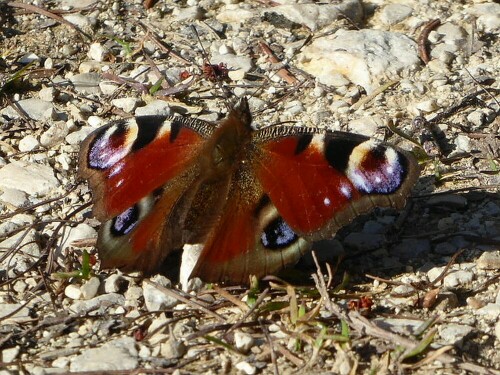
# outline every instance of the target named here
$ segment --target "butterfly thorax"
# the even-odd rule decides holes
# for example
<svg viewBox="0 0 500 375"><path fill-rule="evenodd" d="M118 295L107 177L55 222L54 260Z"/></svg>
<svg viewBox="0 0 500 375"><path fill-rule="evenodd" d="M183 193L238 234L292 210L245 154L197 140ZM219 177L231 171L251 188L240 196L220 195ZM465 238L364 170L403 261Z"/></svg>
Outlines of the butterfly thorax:
<svg viewBox="0 0 500 375"><path fill-rule="evenodd" d="M231 174L248 158L251 145L251 137L252 129L250 125L251 118L247 116L240 116L240 109L235 109L230 114L226 120L216 129L212 138L207 144L205 150L201 154L202 159L201 164L202 168L201 171L207 179L220 179Z"/></svg>

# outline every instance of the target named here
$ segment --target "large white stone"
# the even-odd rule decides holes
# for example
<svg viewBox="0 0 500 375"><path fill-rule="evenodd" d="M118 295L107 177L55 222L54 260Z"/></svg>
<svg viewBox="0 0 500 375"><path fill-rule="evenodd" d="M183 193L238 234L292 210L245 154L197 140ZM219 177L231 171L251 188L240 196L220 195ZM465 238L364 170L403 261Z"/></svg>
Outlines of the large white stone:
<svg viewBox="0 0 500 375"><path fill-rule="evenodd" d="M42 196L46 195L61 184L54 175L52 168L46 165L31 163L24 161L15 161L0 168L0 189L3 188L17 189L23 191L29 195L38 196Z"/></svg>
<svg viewBox="0 0 500 375"><path fill-rule="evenodd" d="M335 34L317 38L311 45L307 46L299 57L301 68L318 78L321 83L334 86L335 82L330 82L330 77L341 74L355 84L362 86L369 94L387 80L399 79L404 73L414 71L421 64L417 52L417 43L403 34L377 30L339 30Z"/></svg>

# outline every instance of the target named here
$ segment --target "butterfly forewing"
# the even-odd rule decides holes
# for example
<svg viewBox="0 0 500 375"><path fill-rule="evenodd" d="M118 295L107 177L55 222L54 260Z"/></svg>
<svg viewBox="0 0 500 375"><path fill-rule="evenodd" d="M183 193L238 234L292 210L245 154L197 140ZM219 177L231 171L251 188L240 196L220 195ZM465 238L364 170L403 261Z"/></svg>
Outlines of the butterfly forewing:
<svg viewBox="0 0 500 375"><path fill-rule="evenodd" d="M89 180L93 191L95 215L102 221L120 214L156 189L164 185L171 179L187 170L197 155L209 132L209 124L199 121L188 122L181 117L166 117L146 116L113 123L97 130L84 141L80 154L80 176Z"/></svg>
<svg viewBox="0 0 500 375"><path fill-rule="evenodd" d="M283 218L297 234L312 240L327 238L358 215L366 213L375 207L401 207L418 177L419 171L418 165L412 155L396 148L363 136L340 132L332 132L300 128L275 127L270 137L269 129L254 135L260 151L257 160L255 172L264 190L269 196Z"/></svg>

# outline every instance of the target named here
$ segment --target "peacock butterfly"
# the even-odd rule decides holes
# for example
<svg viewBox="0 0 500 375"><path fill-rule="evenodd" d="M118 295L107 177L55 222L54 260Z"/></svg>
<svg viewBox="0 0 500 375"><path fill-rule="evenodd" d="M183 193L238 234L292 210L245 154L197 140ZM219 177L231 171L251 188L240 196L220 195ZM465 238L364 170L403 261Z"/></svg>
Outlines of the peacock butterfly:
<svg viewBox="0 0 500 375"><path fill-rule="evenodd" d="M249 275L264 276L296 262L310 248L313 241L333 236L337 230L357 216L368 212L375 207L402 207L419 175L419 167L411 153L361 135L310 128L280 125L254 130L247 100L242 99L218 126L200 120L177 116L169 117L138 117L109 124L95 131L83 143L80 153L80 176L89 180L94 199L94 214L102 223L97 242L102 267L142 271L147 274L154 272L171 252L186 244L203 243L204 247L191 275L210 281L248 282Z"/></svg>

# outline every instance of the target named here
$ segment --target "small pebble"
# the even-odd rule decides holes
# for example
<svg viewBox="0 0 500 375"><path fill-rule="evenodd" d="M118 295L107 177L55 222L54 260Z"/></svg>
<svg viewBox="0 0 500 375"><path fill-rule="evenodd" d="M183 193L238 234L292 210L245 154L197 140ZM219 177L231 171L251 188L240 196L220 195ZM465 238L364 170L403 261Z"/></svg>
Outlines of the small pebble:
<svg viewBox="0 0 500 375"><path fill-rule="evenodd" d="M250 334L239 331L236 331L234 337L235 343L235 347L240 351L243 353L247 353L251 348L254 344L254 338Z"/></svg>
<svg viewBox="0 0 500 375"><path fill-rule="evenodd" d="M82 293L80 289L81 288L74 284L67 285L64 292L66 296L67 297L74 300L78 300L82 297Z"/></svg>
<svg viewBox="0 0 500 375"><path fill-rule="evenodd" d="M244 374L248 375L252 375L256 373L257 370L256 367L245 361L243 361L238 363L237 362L236 367L237 369Z"/></svg>

